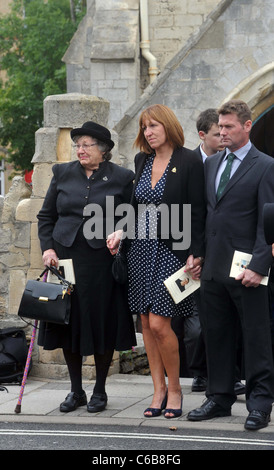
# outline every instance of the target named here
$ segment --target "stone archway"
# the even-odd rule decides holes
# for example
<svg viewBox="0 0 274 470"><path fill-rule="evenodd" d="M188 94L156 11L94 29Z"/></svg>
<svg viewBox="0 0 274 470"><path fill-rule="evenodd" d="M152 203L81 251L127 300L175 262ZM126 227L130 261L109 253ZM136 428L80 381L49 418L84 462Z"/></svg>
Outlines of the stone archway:
<svg viewBox="0 0 274 470"><path fill-rule="evenodd" d="M253 125L250 137L253 144L261 151L265 153L274 157L274 131L273 133L274 127L274 105L273 105L259 116Z"/></svg>
<svg viewBox="0 0 274 470"><path fill-rule="evenodd" d="M252 111L253 119L253 125L250 137L255 146L261 151L269 155L274 156L274 138L273 127L274 105L274 62L271 62L257 71L248 78L240 83L223 102L233 99L242 99L248 104Z"/></svg>

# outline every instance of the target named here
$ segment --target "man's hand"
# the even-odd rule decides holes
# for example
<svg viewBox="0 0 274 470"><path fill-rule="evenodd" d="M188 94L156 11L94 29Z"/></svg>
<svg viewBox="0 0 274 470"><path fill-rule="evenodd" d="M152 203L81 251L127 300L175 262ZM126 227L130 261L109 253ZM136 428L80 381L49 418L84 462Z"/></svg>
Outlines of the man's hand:
<svg viewBox="0 0 274 470"><path fill-rule="evenodd" d="M258 287L263 277L263 276L249 269L245 269L244 271L237 276L236 276L235 280L240 280L244 286L249 287Z"/></svg>

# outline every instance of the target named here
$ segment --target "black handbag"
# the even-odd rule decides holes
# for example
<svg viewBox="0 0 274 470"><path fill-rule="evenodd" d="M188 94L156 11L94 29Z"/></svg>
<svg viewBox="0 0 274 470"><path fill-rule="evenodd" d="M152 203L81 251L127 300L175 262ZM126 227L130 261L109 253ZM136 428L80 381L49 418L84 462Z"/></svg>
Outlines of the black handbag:
<svg viewBox="0 0 274 470"><path fill-rule="evenodd" d="M28 280L21 301L18 312L19 317L60 324L68 324L69 322L71 306L71 293L73 289L72 285L62 277L56 268L51 266L46 268L41 274L37 280ZM49 270L58 277L60 283L42 282L41 279L47 270Z"/></svg>
<svg viewBox="0 0 274 470"><path fill-rule="evenodd" d="M127 260L126 254L123 248L124 246L121 238L119 245L118 250L114 258L114 260L112 266L112 274L116 282L120 284L124 284L126 283L128 279L128 275Z"/></svg>
<svg viewBox="0 0 274 470"><path fill-rule="evenodd" d="M0 329L0 383L11 383L16 382L21 383L23 377L24 369L28 353L28 347L25 333L22 329L11 327L10 328Z"/></svg>

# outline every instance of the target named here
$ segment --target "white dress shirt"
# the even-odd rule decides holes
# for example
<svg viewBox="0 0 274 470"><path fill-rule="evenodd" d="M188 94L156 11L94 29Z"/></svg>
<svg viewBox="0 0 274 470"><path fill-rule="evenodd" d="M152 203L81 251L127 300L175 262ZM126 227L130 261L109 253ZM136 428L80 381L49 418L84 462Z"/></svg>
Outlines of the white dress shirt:
<svg viewBox="0 0 274 470"><path fill-rule="evenodd" d="M250 139L247 144L242 147L234 152L233 153L234 154L236 158L234 158L232 165L230 177L231 178L249 151L251 147L252 143L251 145ZM215 187L217 192L217 189L219 184L220 178L226 166L227 160L227 156L231 153L232 153L229 149L226 149L226 153L216 175Z"/></svg>

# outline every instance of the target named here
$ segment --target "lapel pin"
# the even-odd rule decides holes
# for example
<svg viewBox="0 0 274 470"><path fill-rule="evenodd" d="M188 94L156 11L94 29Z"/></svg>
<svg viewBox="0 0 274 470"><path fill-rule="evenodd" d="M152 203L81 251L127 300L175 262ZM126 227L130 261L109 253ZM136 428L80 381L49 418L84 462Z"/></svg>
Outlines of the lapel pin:
<svg viewBox="0 0 274 470"><path fill-rule="evenodd" d="M176 167L173 167L171 171L174 173L176 173L177 170Z"/></svg>
<svg viewBox="0 0 274 470"><path fill-rule="evenodd" d="M108 177L106 176L105 175L102 179L105 181L108 181Z"/></svg>

